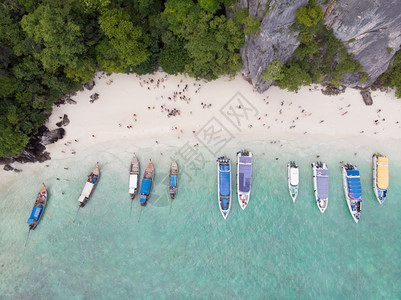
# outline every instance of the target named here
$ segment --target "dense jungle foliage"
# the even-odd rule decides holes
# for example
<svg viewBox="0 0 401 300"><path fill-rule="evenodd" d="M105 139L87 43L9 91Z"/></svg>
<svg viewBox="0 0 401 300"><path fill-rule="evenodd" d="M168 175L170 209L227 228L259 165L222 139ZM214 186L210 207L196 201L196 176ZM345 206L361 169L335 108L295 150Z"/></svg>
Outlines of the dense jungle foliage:
<svg viewBox="0 0 401 300"><path fill-rule="evenodd" d="M234 19L225 17L225 7L233 7L234 0L38 0L0 0L0 156L15 154L23 150L45 120L45 114L51 112L52 104L64 94L77 90L85 83L91 80L96 70L127 73L135 72L139 74L152 73L160 66L168 73L173 74L186 72L191 76L211 80L223 75L232 75L241 69L242 63L239 51L245 40L245 35L258 31L260 20L248 16L248 10L241 10Z"/></svg>

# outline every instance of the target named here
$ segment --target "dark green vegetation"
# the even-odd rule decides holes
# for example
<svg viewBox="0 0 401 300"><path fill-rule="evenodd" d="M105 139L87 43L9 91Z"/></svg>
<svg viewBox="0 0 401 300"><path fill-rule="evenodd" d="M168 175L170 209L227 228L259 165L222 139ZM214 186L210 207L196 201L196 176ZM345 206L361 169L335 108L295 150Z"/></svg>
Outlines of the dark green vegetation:
<svg viewBox="0 0 401 300"><path fill-rule="evenodd" d="M332 31L327 30L323 23L323 12L321 7L315 5L315 1L311 0L306 7L300 7L296 14L296 21L292 29L299 32L298 41L301 43L294 53L293 58L284 65L277 61L268 66L263 76L268 82L274 80L280 88L285 88L291 91L297 91L301 86L316 83L327 82L336 87L340 86L342 77L346 73L360 73L361 81L366 80L366 73L364 73L360 64L352 59L352 55L348 54L343 44L336 39Z"/></svg>
<svg viewBox="0 0 401 300"><path fill-rule="evenodd" d="M242 63L239 52L244 43L244 33L251 34L258 31L260 20L248 16L248 12L242 9L235 20L225 17L225 6L233 7L234 0L34 0L0 0L0 157L18 153L24 149L46 119L46 113L50 113L54 102L64 94L77 90L85 83L91 80L96 70L114 72L146 74L156 71L159 64L167 73L174 74L185 72L197 78L214 79L222 75L232 75L241 69Z"/></svg>
<svg viewBox="0 0 401 300"><path fill-rule="evenodd" d="M382 85L387 86L392 88L396 88L395 94L397 98L401 98L401 50L399 50L394 56L393 58L390 66L385 73L382 74L379 81Z"/></svg>

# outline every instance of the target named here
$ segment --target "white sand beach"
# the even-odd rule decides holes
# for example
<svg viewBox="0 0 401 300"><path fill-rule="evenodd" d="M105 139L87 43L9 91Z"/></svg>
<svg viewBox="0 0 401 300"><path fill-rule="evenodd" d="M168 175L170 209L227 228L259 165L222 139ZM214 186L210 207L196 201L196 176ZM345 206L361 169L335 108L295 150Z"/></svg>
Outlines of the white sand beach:
<svg viewBox="0 0 401 300"><path fill-rule="evenodd" d="M65 127L66 135L62 140L47 146L53 160L57 160L77 156L93 147L101 145L112 145L116 147L120 144L132 141L132 152L143 147L158 147L162 152L163 146L180 146L189 141L193 146L205 146L209 143L216 143L228 137L244 141L263 141L270 143L289 141L303 146L336 141L358 147L377 143L378 151L385 145L401 145L401 100L395 98L394 92L372 92L373 106L365 106L359 90L347 88L345 93L334 96L326 96L321 93L321 86L315 85L303 88L297 93L290 92L274 87L262 94L254 92L252 86L239 75L233 79L223 78L210 82L204 82L182 76L171 76L160 72L153 75L140 76L134 75L114 74L107 76L103 73L98 73L95 78L96 85L91 91L85 90L72 97L77 103L54 107L53 112L46 125L50 129L56 129L56 124L66 113L71 122ZM99 93L99 99L91 104L90 95ZM17 164L19 169L25 169L24 165Z"/></svg>

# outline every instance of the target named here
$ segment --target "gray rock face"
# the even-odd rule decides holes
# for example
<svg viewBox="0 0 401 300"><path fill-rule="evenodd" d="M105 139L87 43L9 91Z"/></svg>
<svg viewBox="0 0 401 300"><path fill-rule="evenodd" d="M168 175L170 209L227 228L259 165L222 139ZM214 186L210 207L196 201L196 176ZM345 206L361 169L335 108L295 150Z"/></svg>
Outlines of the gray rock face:
<svg viewBox="0 0 401 300"><path fill-rule="evenodd" d="M92 90L94 88L95 84L94 80L91 81L85 84L84 84L83 88L84 87L89 90Z"/></svg>
<svg viewBox="0 0 401 300"><path fill-rule="evenodd" d="M248 8L251 16L263 17L261 24L261 31L257 34L247 37L246 43L241 52L243 63L243 74L248 77L257 91L260 92L266 91L271 84L266 84L265 80L260 78L266 67L276 59L285 62L290 59L293 53L300 43L297 40L298 32L290 33L288 29L294 22L298 8L307 4L309 0L275 0L269 1L269 10L265 15L267 0L250 0L246 1L242 0L240 4L240 8Z"/></svg>
<svg viewBox="0 0 401 300"><path fill-rule="evenodd" d="M360 86L364 88L371 85L388 67L392 57L400 49L401 39L401 0L395 0L382 1L376 0L332 0L328 7L325 1L319 0L318 4L322 6L325 13L325 23L328 29L332 29L337 39L343 42L347 49L362 66L369 77L365 82L359 82L361 74L345 74L342 80L343 84L350 87ZM267 0L241 0L239 8L248 8L251 16L263 17L260 33L248 37L241 52L243 63L243 73L254 86L256 91L263 92L271 86L259 77L273 60L278 59L284 63L288 61L299 44L297 40L298 32L289 33L288 29L294 22L298 8L307 5L308 0L269 0L269 11L265 14Z"/></svg>
<svg viewBox="0 0 401 300"><path fill-rule="evenodd" d="M396 52L400 49L401 39L401 1L397 0L380 1L376 0L337 0L326 10L325 23L328 28L332 29L337 39L343 42L347 49L362 66L369 76L365 82L360 83L357 76L347 76L347 78L343 78L345 84L349 86L355 86L366 87L372 84L388 67L391 59Z"/></svg>
<svg viewBox="0 0 401 300"><path fill-rule="evenodd" d="M369 106L373 104L373 102L370 91L360 91L360 93L362 97L365 104Z"/></svg>
<svg viewBox="0 0 401 300"><path fill-rule="evenodd" d="M67 126L70 122L70 121L67 115L65 114L64 114L62 122L63 126Z"/></svg>
<svg viewBox="0 0 401 300"><path fill-rule="evenodd" d="M42 138L41 136L41 142L43 145L47 145L55 142L59 139L63 138L65 131L63 128L60 128L49 131L48 129L45 133L44 131Z"/></svg>

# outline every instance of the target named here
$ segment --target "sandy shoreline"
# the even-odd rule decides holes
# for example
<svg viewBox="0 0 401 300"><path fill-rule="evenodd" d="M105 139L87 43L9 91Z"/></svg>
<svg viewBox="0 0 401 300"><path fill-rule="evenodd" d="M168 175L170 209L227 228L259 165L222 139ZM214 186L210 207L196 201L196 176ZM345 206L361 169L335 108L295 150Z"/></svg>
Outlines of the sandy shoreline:
<svg viewBox="0 0 401 300"><path fill-rule="evenodd" d="M372 92L373 106L365 106L358 90L347 89L345 93L335 96L326 96L322 94L318 85L303 87L297 94L273 87L261 95L253 91L252 86L239 75L233 79L223 78L208 83L183 76L171 76L164 73L142 76L118 74L106 75L99 72L95 78L96 84L92 91L85 90L72 97L78 104L67 104L55 107L46 125L50 129L56 129L56 124L66 113L71 123L65 127L66 135L62 140L47 146L53 161L77 156L98 145L111 145L117 147L122 142L132 141L133 148L179 146L189 143L193 146L205 147L222 144L228 139L234 139L238 141L264 141L269 144L277 141L292 142L302 147L313 144L338 142L358 146L377 144L378 151L385 151L395 145L401 145L401 100L395 98L394 93ZM99 99L90 104L90 95L98 93ZM27 165L16 164L21 169L25 169Z"/></svg>

